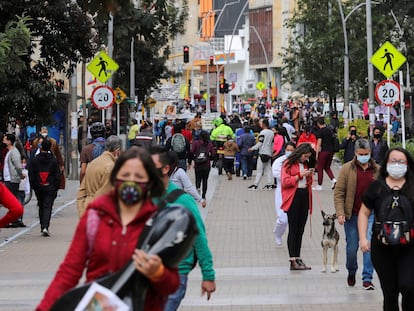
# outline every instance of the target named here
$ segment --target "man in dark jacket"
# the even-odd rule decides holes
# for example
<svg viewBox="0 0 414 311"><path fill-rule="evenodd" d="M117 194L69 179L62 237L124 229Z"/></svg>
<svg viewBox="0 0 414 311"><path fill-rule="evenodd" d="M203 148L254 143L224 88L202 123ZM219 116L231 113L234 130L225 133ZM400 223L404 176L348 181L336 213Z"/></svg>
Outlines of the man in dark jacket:
<svg viewBox="0 0 414 311"><path fill-rule="evenodd" d="M29 168L29 179L31 187L34 191L38 200L39 214L41 229L41 234L44 236L50 236L49 227L53 205L60 185L60 170L58 162L54 155L51 152L51 143L49 139L44 139L39 154L32 159Z"/></svg>
<svg viewBox="0 0 414 311"><path fill-rule="evenodd" d="M343 139L341 144L340 145L340 149L344 149L344 163L346 163L354 159L355 153L355 143L358 138L357 134L357 130L355 126L351 125L350 127L349 125L349 132L347 136Z"/></svg>

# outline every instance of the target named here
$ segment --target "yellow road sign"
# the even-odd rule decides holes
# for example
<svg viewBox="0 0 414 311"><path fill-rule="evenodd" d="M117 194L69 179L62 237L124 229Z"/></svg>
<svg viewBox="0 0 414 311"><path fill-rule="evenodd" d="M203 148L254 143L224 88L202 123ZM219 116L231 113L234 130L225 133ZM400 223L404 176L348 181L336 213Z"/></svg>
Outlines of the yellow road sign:
<svg viewBox="0 0 414 311"><path fill-rule="evenodd" d="M100 82L105 83L119 67L119 65L103 51L101 51L87 66L88 71L90 71Z"/></svg>
<svg viewBox="0 0 414 311"><path fill-rule="evenodd" d="M371 62L380 72L384 74L386 78L390 78L406 61L406 57L402 54L388 41L386 41L374 54L371 58Z"/></svg>
<svg viewBox="0 0 414 311"><path fill-rule="evenodd" d="M264 82L260 81L256 84L256 88L261 91L266 88L266 86Z"/></svg>
<svg viewBox="0 0 414 311"><path fill-rule="evenodd" d="M125 92L119 87L118 87L114 90L115 96L115 101L118 105L119 104L126 98L127 98L127 96Z"/></svg>

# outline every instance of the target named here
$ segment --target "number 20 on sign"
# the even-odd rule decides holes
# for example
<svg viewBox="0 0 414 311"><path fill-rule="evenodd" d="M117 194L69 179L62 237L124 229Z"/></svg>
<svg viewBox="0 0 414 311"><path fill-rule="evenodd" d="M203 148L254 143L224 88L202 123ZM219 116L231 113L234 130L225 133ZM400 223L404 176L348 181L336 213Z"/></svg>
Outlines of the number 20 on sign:
<svg viewBox="0 0 414 311"><path fill-rule="evenodd" d="M400 102L400 86L396 81L390 80L383 80L377 84L375 91L375 96L378 102L382 104L383 105L390 107Z"/></svg>

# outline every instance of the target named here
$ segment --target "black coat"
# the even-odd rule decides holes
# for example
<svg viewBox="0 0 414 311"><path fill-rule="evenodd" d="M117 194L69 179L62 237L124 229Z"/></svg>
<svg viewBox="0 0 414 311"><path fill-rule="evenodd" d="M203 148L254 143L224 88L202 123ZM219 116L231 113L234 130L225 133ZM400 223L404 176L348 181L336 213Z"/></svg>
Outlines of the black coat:
<svg viewBox="0 0 414 311"><path fill-rule="evenodd" d="M48 152L41 152L37 155L31 159L28 170L29 174L29 179L31 188L36 192L56 192L59 190L60 180L60 170L59 165L57 160L52 153Z"/></svg>

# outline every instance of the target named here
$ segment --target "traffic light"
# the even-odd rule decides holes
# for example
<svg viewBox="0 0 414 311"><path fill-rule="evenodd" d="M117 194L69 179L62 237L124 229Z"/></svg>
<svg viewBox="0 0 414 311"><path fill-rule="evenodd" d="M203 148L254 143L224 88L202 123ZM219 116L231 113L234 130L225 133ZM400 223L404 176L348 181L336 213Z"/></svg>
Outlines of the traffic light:
<svg viewBox="0 0 414 311"><path fill-rule="evenodd" d="M58 91L62 91L64 87L64 80L60 79L57 79L55 82L56 90Z"/></svg>
<svg viewBox="0 0 414 311"><path fill-rule="evenodd" d="M214 56L210 56L210 66L213 66L214 64Z"/></svg>
<svg viewBox="0 0 414 311"><path fill-rule="evenodd" d="M183 62L185 63L189 63L189 48L188 46L184 46L183 49Z"/></svg>
<svg viewBox="0 0 414 311"><path fill-rule="evenodd" d="M188 82L188 86L191 87L191 79L189 79Z"/></svg>
<svg viewBox="0 0 414 311"><path fill-rule="evenodd" d="M226 93L226 95L229 91L229 85L226 81L224 84L224 93Z"/></svg>
<svg viewBox="0 0 414 311"><path fill-rule="evenodd" d="M225 88L225 83L220 83L219 86L219 93L223 93L222 94L226 92L224 92Z"/></svg>

